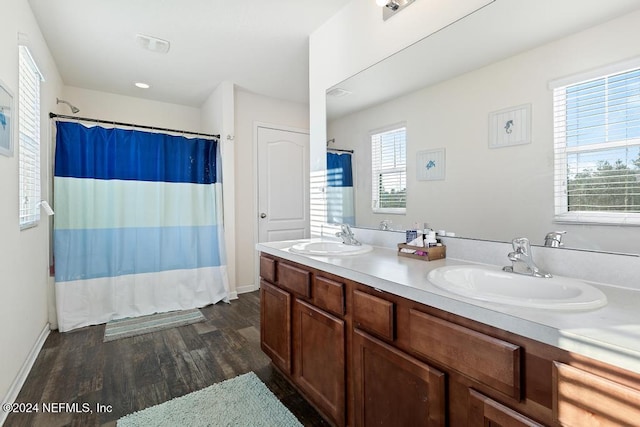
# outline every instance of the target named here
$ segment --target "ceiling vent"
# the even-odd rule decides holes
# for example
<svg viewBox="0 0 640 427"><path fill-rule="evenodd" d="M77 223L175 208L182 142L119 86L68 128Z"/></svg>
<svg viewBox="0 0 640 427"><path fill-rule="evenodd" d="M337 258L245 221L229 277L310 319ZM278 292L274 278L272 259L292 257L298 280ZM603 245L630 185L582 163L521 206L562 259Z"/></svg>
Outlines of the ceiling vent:
<svg viewBox="0 0 640 427"><path fill-rule="evenodd" d="M170 42L159 38L142 34L137 34L136 37L137 42L142 48L153 52L160 53L168 53L170 46Z"/></svg>
<svg viewBox="0 0 640 427"><path fill-rule="evenodd" d="M331 89L327 91L327 95L330 96L335 97L337 98L346 96L351 94L353 92L337 87Z"/></svg>

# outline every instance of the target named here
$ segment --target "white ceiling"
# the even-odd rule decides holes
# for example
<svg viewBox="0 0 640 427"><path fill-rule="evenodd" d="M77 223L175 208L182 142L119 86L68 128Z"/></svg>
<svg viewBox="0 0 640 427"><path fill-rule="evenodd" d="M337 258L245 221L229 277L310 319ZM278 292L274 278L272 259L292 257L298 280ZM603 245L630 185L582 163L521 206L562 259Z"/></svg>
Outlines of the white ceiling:
<svg viewBox="0 0 640 427"><path fill-rule="evenodd" d="M31 6L65 84L77 87L191 106L199 107L222 81L228 80L247 90L275 98L304 103L308 101L308 36L342 7L346 0L44 0L28 0ZM170 50L166 55L143 50L134 37L139 33L171 41ZM134 87L134 82L148 82L152 87L147 90Z"/></svg>

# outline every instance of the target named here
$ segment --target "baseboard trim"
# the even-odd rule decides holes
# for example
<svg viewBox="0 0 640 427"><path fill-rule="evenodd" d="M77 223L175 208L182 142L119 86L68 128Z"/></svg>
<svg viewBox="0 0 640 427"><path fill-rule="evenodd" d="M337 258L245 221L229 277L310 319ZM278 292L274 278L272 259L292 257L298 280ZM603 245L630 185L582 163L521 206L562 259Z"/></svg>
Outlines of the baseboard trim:
<svg viewBox="0 0 640 427"><path fill-rule="evenodd" d="M238 294L252 292L258 289L253 285L244 285L246 286L241 286L236 288L237 295Z"/></svg>
<svg viewBox="0 0 640 427"><path fill-rule="evenodd" d="M32 368L45 342L51 331L49 323L46 323L44 327L33 346L28 356L10 387L7 393L1 401L3 403L14 403ZM2 426L6 420L8 413L0 410L0 426Z"/></svg>

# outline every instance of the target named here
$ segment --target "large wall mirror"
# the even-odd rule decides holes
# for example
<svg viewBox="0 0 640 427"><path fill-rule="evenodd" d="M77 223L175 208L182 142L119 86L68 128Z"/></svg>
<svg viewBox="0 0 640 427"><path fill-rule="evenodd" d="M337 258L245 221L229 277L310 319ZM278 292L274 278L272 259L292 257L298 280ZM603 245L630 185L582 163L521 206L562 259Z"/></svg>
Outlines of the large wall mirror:
<svg viewBox="0 0 640 427"><path fill-rule="evenodd" d="M483 8L327 90L327 123L328 151L352 149L353 221L356 226L377 228L384 219L394 229L403 229L426 222L433 228L455 232L457 236L498 241L511 241L513 237L526 236L535 244L542 244L547 232L565 230L564 243L569 248L640 254L640 226L569 223L556 221L554 198L554 133L553 82L572 76L640 57L640 6L637 1L604 2L600 0L497 0ZM371 132L400 123L406 125L406 212L375 212L372 208L372 155ZM424 170L431 161L442 168L432 176ZM515 135L509 132L509 119L518 124Z"/></svg>

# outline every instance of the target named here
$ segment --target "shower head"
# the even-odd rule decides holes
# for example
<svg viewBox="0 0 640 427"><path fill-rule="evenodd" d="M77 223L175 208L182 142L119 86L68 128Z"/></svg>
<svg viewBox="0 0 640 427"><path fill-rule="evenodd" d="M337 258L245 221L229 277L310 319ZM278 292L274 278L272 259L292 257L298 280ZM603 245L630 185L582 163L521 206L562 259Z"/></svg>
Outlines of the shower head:
<svg viewBox="0 0 640 427"><path fill-rule="evenodd" d="M58 104L62 103L68 105L70 108L73 114L75 114L79 112L80 110L76 107L70 103L64 100L62 100L58 98L56 98L56 103Z"/></svg>

